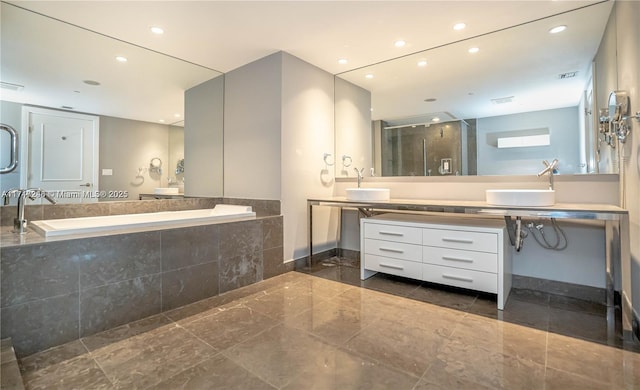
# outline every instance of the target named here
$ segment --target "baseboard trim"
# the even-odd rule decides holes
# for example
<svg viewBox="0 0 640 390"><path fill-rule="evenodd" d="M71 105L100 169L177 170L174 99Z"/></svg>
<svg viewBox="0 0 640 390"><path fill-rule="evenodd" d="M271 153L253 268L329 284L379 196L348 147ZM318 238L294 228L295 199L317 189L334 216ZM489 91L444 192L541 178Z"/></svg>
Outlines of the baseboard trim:
<svg viewBox="0 0 640 390"><path fill-rule="evenodd" d="M519 275L513 275L513 288L519 289L539 291L551 294L569 297L600 304L606 305L606 288L601 288L551 280Z"/></svg>

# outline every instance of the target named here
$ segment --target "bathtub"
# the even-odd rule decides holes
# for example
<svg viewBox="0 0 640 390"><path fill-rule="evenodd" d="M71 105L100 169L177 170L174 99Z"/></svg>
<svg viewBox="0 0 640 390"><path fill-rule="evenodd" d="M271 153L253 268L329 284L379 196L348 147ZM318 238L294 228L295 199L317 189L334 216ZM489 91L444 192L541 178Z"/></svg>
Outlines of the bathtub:
<svg viewBox="0 0 640 390"><path fill-rule="evenodd" d="M211 209L206 209L149 213L76 218L44 220L30 222L29 226L44 237L50 237L100 232L115 232L134 229L180 227L194 225L256 218L251 206L226 205L220 204Z"/></svg>

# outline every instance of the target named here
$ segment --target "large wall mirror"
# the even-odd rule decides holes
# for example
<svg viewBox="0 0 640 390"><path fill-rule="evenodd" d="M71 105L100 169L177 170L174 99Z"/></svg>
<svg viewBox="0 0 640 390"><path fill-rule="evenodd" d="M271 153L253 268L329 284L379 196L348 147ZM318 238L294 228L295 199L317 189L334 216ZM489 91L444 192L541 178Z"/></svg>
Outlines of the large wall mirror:
<svg viewBox="0 0 640 390"><path fill-rule="evenodd" d="M94 146L98 160L94 163L97 173L96 180L85 180L80 184L92 186L82 188L109 193L115 196L100 196L96 199L69 200L57 199L66 202L117 200L138 200L140 194L153 194L156 188L182 187L185 166L184 135L186 121L188 131L189 119L185 117L185 91L212 79L223 76L220 72L83 29L13 5L1 2L1 82L2 122L18 130L21 149L29 155L34 131L25 131L25 110L43 110L57 116L80 114L98 117L99 135ZM65 160L66 153L48 154L48 160L41 158L37 164L32 164L23 151L20 155L20 168L9 174L0 174L0 182L3 191L13 187L38 186L50 190L65 190L31 165L41 165L42 170L51 174L58 160L73 168L73 163ZM75 142L73 131L50 129L43 137L63 146ZM2 164L9 153L8 134L2 133ZM45 177L45 181L33 182L35 176ZM71 172L63 166L60 171ZM222 165L222 155L210 158L219 158Z"/></svg>
<svg viewBox="0 0 640 390"><path fill-rule="evenodd" d="M541 160L559 159L558 174L617 173L613 148L601 139L597 126L598 112L594 97L595 81L593 60L603 36L612 6L612 2L601 2L556 15L339 74L336 80L336 99L342 106L336 106L336 177L354 176L355 172L342 168L338 157L346 155L381 176L510 175L535 174L544 168ZM350 120L341 117L345 112L353 116L353 111L343 109L346 98L340 95L342 83L349 83L371 93L370 129L358 130L359 137L344 135L356 133ZM371 150L369 161L362 161L361 151L364 144ZM565 30L552 34L551 29L565 25ZM361 122L365 114L359 113Z"/></svg>

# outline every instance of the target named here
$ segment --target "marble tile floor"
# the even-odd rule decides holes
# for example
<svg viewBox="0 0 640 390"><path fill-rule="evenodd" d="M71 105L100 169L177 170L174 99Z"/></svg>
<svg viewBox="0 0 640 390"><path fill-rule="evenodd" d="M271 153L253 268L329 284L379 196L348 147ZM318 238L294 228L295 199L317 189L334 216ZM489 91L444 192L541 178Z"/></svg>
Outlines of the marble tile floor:
<svg viewBox="0 0 640 390"><path fill-rule="evenodd" d="M602 309L594 305L528 292L513 293L504 312L498 313L494 299L463 291L445 290L404 279L378 276L360 283L355 268L335 264L301 272L291 272L221 295L76 341L21 359L22 373L26 389L429 389L640 389L640 352L609 345L602 341Z"/></svg>

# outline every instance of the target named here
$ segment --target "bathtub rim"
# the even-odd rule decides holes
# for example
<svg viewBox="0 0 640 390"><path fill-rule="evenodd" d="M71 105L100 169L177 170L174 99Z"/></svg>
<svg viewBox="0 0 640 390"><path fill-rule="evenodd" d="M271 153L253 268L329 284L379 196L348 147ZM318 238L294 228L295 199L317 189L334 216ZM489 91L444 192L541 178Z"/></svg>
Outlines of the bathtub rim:
<svg viewBox="0 0 640 390"><path fill-rule="evenodd" d="M33 230L29 227L26 234L20 235L12 232L13 227L7 226L0 227L0 247L7 248L20 246L44 244L54 242L74 240L107 236L113 236L126 234L151 232L210 225L217 225L221 224L254 221L263 221L282 217L281 213L277 215L268 215L237 219L213 222L190 223L165 227L153 227L124 229L113 232L101 232L49 237L45 238Z"/></svg>

